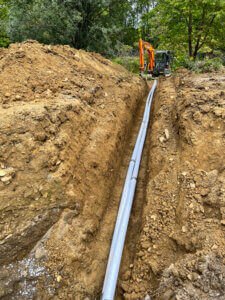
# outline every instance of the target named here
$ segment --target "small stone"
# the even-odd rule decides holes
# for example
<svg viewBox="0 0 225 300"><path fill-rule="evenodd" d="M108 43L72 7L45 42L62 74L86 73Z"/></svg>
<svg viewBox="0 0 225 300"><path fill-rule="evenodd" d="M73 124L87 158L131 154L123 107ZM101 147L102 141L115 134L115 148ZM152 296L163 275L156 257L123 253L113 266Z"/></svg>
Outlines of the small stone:
<svg viewBox="0 0 225 300"><path fill-rule="evenodd" d="M204 196L208 195L209 193L209 189L206 188L201 190L201 195Z"/></svg>
<svg viewBox="0 0 225 300"><path fill-rule="evenodd" d="M143 231L146 233L150 232L149 231L148 227L144 227Z"/></svg>
<svg viewBox="0 0 225 300"><path fill-rule="evenodd" d="M192 202L189 206L189 208L193 209L194 208L194 204Z"/></svg>
<svg viewBox="0 0 225 300"><path fill-rule="evenodd" d="M159 140L162 144L165 140L165 139L162 135L160 138L159 136Z"/></svg>
<svg viewBox="0 0 225 300"><path fill-rule="evenodd" d="M56 279L58 281L56 282L61 282L62 278L59 274Z"/></svg>
<svg viewBox="0 0 225 300"><path fill-rule="evenodd" d="M145 300L151 300L151 297L147 294L144 299Z"/></svg>
<svg viewBox="0 0 225 300"><path fill-rule="evenodd" d="M7 173L8 172L4 169L0 169L0 177L4 177Z"/></svg>
<svg viewBox="0 0 225 300"><path fill-rule="evenodd" d="M195 183L191 182L193 183L190 183L190 188L194 189L196 187Z"/></svg>
<svg viewBox="0 0 225 300"><path fill-rule="evenodd" d="M221 220L221 225L224 225L225 227L225 219L223 220Z"/></svg>
<svg viewBox="0 0 225 300"><path fill-rule="evenodd" d="M148 249L149 245L149 242L148 241L144 241L143 243L142 241L142 248L144 249Z"/></svg>
<svg viewBox="0 0 225 300"><path fill-rule="evenodd" d="M11 176L6 176L8 177L3 177L2 176L1 181L5 183L9 182L12 178Z"/></svg>
<svg viewBox="0 0 225 300"><path fill-rule="evenodd" d="M38 260L40 260L46 257L47 256L47 252L43 247L39 247L35 252L35 258Z"/></svg>
<svg viewBox="0 0 225 300"><path fill-rule="evenodd" d="M43 198L46 198L44 199L48 198L48 192L44 192L46 193L43 193Z"/></svg>
<svg viewBox="0 0 225 300"><path fill-rule="evenodd" d="M165 136L168 141L170 135L169 134L169 130L167 129L165 129Z"/></svg>
<svg viewBox="0 0 225 300"><path fill-rule="evenodd" d="M188 274L187 277L191 282L192 279L192 275L190 274Z"/></svg>
<svg viewBox="0 0 225 300"><path fill-rule="evenodd" d="M5 93L5 97L9 98L11 95L10 93Z"/></svg>
<svg viewBox="0 0 225 300"><path fill-rule="evenodd" d="M10 167L11 168L1 169L0 170L0 177L3 177L7 175L10 176L8 175L12 175L16 172L15 171L14 169Z"/></svg>
<svg viewBox="0 0 225 300"><path fill-rule="evenodd" d="M155 221L157 218L157 216L155 215L151 215L151 219L153 219Z"/></svg>
<svg viewBox="0 0 225 300"><path fill-rule="evenodd" d="M201 207L199 208L202 213L206 212L205 211L203 206L199 206Z"/></svg>
<svg viewBox="0 0 225 300"><path fill-rule="evenodd" d="M187 232L187 228L184 226L182 226L182 231L183 233Z"/></svg>
<svg viewBox="0 0 225 300"><path fill-rule="evenodd" d="M22 97L20 95L16 95L15 98L16 100L20 100Z"/></svg>
<svg viewBox="0 0 225 300"><path fill-rule="evenodd" d="M133 263L132 265L131 263L129 267L132 269L134 267Z"/></svg>
<svg viewBox="0 0 225 300"><path fill-rule="evenodd" d="M215 244L214 244L211 249L214 250L218 249L218 246Z"/></svg>
<svg viewBox="0 0 225 300"><path fill-rule="evenodd" d="M181 173L184 177L185 176L187 175L187 171L186 173L185 171Z"/></svg>

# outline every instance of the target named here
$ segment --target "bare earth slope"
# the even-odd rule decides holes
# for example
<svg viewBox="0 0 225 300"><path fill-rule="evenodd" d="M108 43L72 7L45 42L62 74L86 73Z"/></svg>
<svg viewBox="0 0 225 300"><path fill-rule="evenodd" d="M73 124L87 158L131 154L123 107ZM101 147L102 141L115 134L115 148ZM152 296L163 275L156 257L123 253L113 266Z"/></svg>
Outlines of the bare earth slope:
<svg viewBox="0 0 225 300"><path fill-rule="evenodd" d="M115 181L125 143L124 137L129 134L129 129L137 108L147 91L147 85L137 77L132 76L123 68L115 65L97 54L78 51L67 46L43 46L33 41L13 45L8 49L0 50L0 261L0 296L4 299L23 299L59 297L66 299L82 299L87 292L86 277L78 278L84 269L85 277L92 269L95 273L100 265L101 275L93 280L99 292L105 267L98 258L98 246L94 251L95 261L85 253L91 249L89 245L98 231L100 223L111 200L111 190ZM105 261L107 257L107 249L103 249ZM95 287L89 293L96 294ZM109 230L108 240L112 236Z"/></svg>

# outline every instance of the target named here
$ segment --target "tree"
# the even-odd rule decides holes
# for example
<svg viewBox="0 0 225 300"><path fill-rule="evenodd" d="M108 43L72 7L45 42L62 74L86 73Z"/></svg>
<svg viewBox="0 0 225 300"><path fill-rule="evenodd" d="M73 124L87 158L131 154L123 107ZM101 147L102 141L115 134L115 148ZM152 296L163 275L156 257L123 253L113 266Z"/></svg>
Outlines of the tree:
<svg viewBox="0 0 225 300"><path fill-rule="evenodd" d="M17 0L11 0L9 31L12 41L22 41L26 39L35 39L43 43L54 44L68 44L77 48L83 48L89 50L96 51L106 55L112 55L116 47L117 42L127 38L128 29L125 25L127 18L128 11L132 10L131 1L107 0Z"/></svg>
<svg viewBox="0 0 225 300"><path fill-rule="evenodd" d="M71 12L68 5L70 1L44 0L11 0L9 24L9 34L12 41L22 41L28 39L35 39L43 43L48 43L71 44L73 37L74 26L80 21L81 17L78 11Z"/></svg>
<svg viewBox="0 0 225 300"><path fill-rule="evenodd" d="M195 59L199 51L206 45L210 45L215 33L215 27L223 29L223 24L219 24L218 21L221 13L225 8L225 2L222 0L185 0L181 1L177 0L159 0L154 9L142 17L143 24L147 19L147 25L151 24L153 35L158 37L162 45L175 47L174 45L182 50L187 49L189 56Z"/></svg>
<svg viewBox="0 0 225 300"><path fill-rule="evenodd" d="M0 47L4 47L8 46L9 42L9 38L7 34L7 30L8 12L8 5L7 7L8 1L4 0L0 0Z"/></svg>

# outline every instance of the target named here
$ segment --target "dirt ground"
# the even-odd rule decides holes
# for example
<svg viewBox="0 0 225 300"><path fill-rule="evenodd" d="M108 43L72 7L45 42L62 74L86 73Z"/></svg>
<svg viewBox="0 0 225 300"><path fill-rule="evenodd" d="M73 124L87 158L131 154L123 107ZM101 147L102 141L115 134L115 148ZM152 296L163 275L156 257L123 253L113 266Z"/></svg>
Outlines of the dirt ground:
<svg viewBox="0 0 225 300"><path fill-rule="evenodd" d="M97 54L76 50L66 46L43 46L32 40L0 51L0 262L0 299L95 299L100 296L112 234L126 171L141 120L148 88L145 82ZM133 209L128 232L118 284L116 299L175 299L180 300L225 299L225 175L224 163L225 125L225 73L195 75L183 69L171 78L160 78L152 113L152 118L144 151Z"/></svg>
<svg viewBox="0 0 225 300"><path fill-rule="evenodd" d="M161 299L165 300L174 299L184 300L188 299L225 299L225 170L224 166L225 156L225 123L225 74L215 74L195 75L186 71L183 71L174 78L161 80L155 100L152 125L149 134L150 146L148 168L149 173L141 226L136 233L140 238L135 247L134 260L126 262L126 257L124 257L124 267L121 273L120 286L120 293L126 299Z"/></svg>

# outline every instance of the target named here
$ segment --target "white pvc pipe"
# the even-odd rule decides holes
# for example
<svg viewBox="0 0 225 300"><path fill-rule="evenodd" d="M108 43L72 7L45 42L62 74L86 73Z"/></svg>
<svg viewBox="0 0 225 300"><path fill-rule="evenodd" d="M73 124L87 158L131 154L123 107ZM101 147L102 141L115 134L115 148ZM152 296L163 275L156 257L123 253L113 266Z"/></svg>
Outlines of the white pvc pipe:
<svg viewBox="0 0 225 300"><path fill-rule="evenodd" d="M138 149L140 145L140 141L143 134L144 124L144 119L146 119L146 113L148 113L148 112L147 108L149 104L149 100L151 97L153 90L152 88L146 100L146 105L144 113L144 117L142 122L135 145L135 146L129 166L127 174L120 203L119 211L117 216L117 220L121 220L121 216L123 212L123 210L125 206L127 195L127 191L129 188L130 180L132 176L132 174L138 151ZM114 236L117 236L118 230L120 226L119 222L116 222L116 225L114 231ZM111 249L110 254L113 253L114 246L116 239L114 238L111 245Z"/></svg>
<svg viewBox="0 0 225 300"><path fill-rule="evenodd" d="M157 85L157 81L155 80L152 88L148 96L146 103L145 110L141 126L138 135L132 156L128 169L124 186L117 218L112 241L105 277L102 294L102 300L113 300L116 288L122 254L128 225L133 201L140 164L149 121L150 117L150 113L153 96Z"/></svg>

